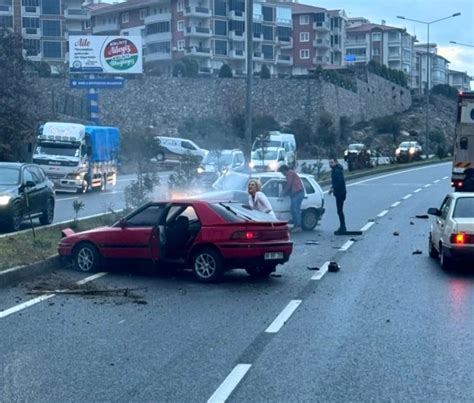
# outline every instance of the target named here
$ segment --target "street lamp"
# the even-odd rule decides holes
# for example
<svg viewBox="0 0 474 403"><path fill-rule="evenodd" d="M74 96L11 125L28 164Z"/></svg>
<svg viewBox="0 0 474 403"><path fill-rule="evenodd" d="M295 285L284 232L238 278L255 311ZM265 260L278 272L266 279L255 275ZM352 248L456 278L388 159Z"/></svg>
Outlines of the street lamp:
<svg viewBox="0 0 474 403"><path fill-rule="evenodd" d="M430 90L430 49L429 51L430 45L429 37L430 31L430 25L440 21L459 16L462 13L458 12L448 16L436 20L430 21L424 21L413 19L407 18L403 16L397 16L397 18L409 21L425 24L427 27L427 46L426 50L427 66L426 103L426 121L425 132L426 140L425 144L426 150L426 156L429 156L428 148L429 136L429 108L430 98L429 94Z"/></svg>
<svg viewBox="0 0 474 403"><path fill-rule="evenodd" d="M246 127L245 136L247 144L249 156L249 161L250 161L252 142L252 116L253 118L252 104L253 71L253 0L246 0L246 47L247 45L246 52L247 57L246 64L247 75L246 84Z"/></svg>
<svg viewBox="0 0 474 403"><path fill-rule="evenodd" d="M459 42L454 41L450 41L450 43L462 46L470 47L474 48L474 45L470 44L459 43Z"/></svg>

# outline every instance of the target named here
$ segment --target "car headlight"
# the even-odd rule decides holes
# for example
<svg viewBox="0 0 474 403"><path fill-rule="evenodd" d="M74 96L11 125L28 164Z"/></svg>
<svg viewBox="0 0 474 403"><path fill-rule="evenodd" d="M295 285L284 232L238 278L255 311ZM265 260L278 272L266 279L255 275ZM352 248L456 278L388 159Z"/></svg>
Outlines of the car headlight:
<svg viewBox="0 0 474 403"><path fill-rule="evenodd" d="M416 149L412 147L412 148L409 149L409 153L412 154L414 154L416 150Z"/></svg>
<svg viewBox="0 0 474 403"><path fill-rule="evenodd" d="M204 173L205 169L203 167L199 166L197 169L197 173L200 174Z"/></svg>
<svg viewBox="0 0 474 403"><path fill-rule="evenodd" d="M270 162L269 166L270 170L275 171L279 170L278 169L278 162L274 161L273 161L271 162Z"/></svg>
<svg viewBox="0 0 474 403"><path fill-rule="evenodd" d="M8 205L9 201L10 203L11 197L12 196L4 195L2 196L0 196L0 206L4 206Z"/></svg>
<svg viewBox="0 0 474 403"><path fill-rule="evenodd" d="M249 163L249 167L252 169L255 168L255 164L253 161Z"/></svg>
<svg viewBox="0 0 474 403"><path fill-rule="evenodd" d="M348 154L348 150L345 150L344 153L345 156L349 155Z"/></svg>
<svg viewBox="0 0 474 403"><path fill-rule="evenodd" d="M400 150L401 149L397 148L395 153L397 154L395 155L399 155L400 154Z"/></svg>

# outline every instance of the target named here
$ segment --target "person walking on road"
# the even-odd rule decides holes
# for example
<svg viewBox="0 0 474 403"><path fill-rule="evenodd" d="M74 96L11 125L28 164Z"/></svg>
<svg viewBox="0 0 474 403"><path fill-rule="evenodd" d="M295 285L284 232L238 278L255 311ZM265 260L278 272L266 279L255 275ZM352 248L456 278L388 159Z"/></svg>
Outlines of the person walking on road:
<svg viewBox="0 0 474 403"><path fill-rule="evenodd" d="M261 190L261 184L258 180L252 179L248 182L249 204L252 210L257 210L268 214L274 218L276 218L275 214L269 201L265 194Z"/></svg>
<svg viewBox="0 0 474 403"><path fill-rule="evenodd" d="M291 170L288 166L284 164L278 170L286 177L287 181L285 186L282 192L282 197L289 196L291 201L291 212L294 226L291 232L302 232L301 223L301 207L305 194L303 182L295 171Z"/></svg>
<svg viewBox="0 0 474 403"><path fill-rule="evenodd" d="M336 201L337 213L339 218L340 224L339 229L334 232L335 235L343 235L347 232L344 213L343 208L344 202L346 198L346 186L343 172L343 168L338 162L336 158L332 158L329 162L331 169L331 175L332 185L329 191L329 194L334 194Z"/></svg>

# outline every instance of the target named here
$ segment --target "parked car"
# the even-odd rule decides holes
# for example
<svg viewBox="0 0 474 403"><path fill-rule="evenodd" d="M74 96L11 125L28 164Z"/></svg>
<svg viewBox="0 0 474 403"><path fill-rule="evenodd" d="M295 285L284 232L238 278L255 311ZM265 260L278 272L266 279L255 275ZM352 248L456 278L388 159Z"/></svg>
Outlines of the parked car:
<svg viewBox="0 0 474 403"><path fill-rule="evenodd" d="M221 177L213 184L213 188L217 191L229 191L228 196L229 200L238 200L242 202L246 197L248 202L247 185L250 178L258 179L262 184L262 190L267 196L278 219L291 222L290 197L280 197L281 192L286 182L286 178L280 172L267 172L247 174L231 172ZM305 189L305 197L302 204L302 229L310 231L316 227L325 212L323 191L312 175L300 174L298 176L302 179ZM225 193L212 193L207 196L200 197L222 197ZM237 194L238 190L242 194Z"/></svg>
<svg viewBox="0 0 474 403"><path fill-rule="evenodd" d="M59 255L72 259L76 268L81 271L88 272L97 270L104 259L143 259L155 262L158 266L171 264L191 268L196 279L203 282L213 282L219 280L227 269L243 268L252 276L265 277L275 270L277 265L287 262L292 252L292 243L289 239L287 223L277 221L266 214L246 209L239 203L208 202L200 200L184 200L149 203L137 209L113 225L78 233L70 229L64 229L58 247Z"/></svg>
<svg viewBox="0 0 474 403"><path fill-rule="evenodd" d="M171 162L178 163L187 158L193 158L197 163L201 162L208 152L207 150L200 148L197 144L190 140L182 138L169 137L161 136L157 136L156 139L160 142L159 149L156 156L156 160L159 162Z"/></svg>
<svg viewBox="0 0 474 403"><path fill-rule="evenodd" d="M367 149L366 145L359 143L354 144L350 144L344 152L344 161L346 161L348 166L348 170L351 171L357 169L369 168L372 167L371 158L371 151Z"/></svg>
<svg viewBox="0 0 474 403"><path fill-rule="evenodd" d="M37 165L25 163L8 163L2 162L0 165L0 226L4 229L11 231L18 231L21 227L23 221L30 218L39 218L40 223L44 225L50 224L54 218L55 196L54 185L46 176L41 168Z"/></svg>
<svg viewBox="0 0 474 403"><path fill-rule="evenodd" d="M249 164L250 168L260 172L265 171L277 171L280 165L288 163L286 156L285 150L283 148L273 147L263 148L257 149L251 152L251 160Z"/></svg>
<svg viewBox="0 0 474 403"><path fill-rule="evenodd" d="M395 155L397 162L406 162L420 160L422 155L422 148L420 144L416 141L406 141L401 143L395 152Z"/></svg>
<svg viewBox="0 0 474 403"><path fill-rule="evenodd" d="M433 258L439 258L441 265L444 269L449 269L455 260L464 259L474 262L474 192L464 192L460 193L452 193L447 195L442 203L440 208L429 208L427 212L435 217L432 223L429 238L429 255Z"/></svg>
<svg viewBox="0 0 474 403"><path fill-rule="evenodd" d="M290 133L282 133L278 131L270 131L267 136L261 135L257 137L252 146L252 151L255 151L259 149L272 147L275 148L281 148L285 150L286 163L291 166L295 166L296 162L296 144L295 135Z"/></svg>
<svg viewBox="0 0 474 403"><path fill-rule="evenodd" d="M211 151L204 157L202 162L197 169L196 181L197 185L209 187L215 182L220 175L226 172L230 169L236 169L245 165L245 158L243 152L238 149L229 150Z"/></svg>

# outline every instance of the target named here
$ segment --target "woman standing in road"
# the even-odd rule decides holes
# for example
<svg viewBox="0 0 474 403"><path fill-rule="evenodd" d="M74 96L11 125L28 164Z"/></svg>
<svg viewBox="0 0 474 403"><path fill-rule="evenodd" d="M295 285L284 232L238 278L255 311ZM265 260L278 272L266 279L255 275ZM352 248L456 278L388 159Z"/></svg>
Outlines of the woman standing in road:
<svg viewBox="0 0 474 403"><path fill-rule="evenodd" d="M271 205L268 199L265 194L261 190L261 185L259 181L252 178L248 183L249 203L251 209L260 211L266 213L270 215L274 218L276 218Z"/></svg>

